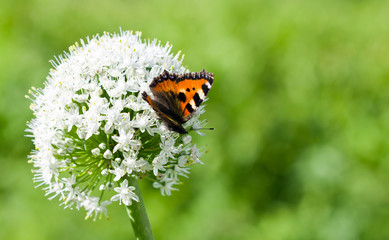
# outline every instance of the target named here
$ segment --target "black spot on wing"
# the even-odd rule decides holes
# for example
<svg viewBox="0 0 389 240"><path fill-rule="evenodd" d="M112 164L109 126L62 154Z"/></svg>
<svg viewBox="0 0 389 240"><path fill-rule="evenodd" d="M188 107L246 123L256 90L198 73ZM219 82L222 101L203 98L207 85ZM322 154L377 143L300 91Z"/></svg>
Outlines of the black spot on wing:
<svg viewBox="0 0 389 240"><path fill-rule="evenodd" d="M201 99L198 93L196 93L193 98L195 103L196 107L200 107L199 106L203 100Z"/></svg>
<svg viewBox="0 0 389 240"><path fill-rule="evenodd" d="M186 95L182 92L181 91L178 95L178 99L182 102L185 102L186 100Z"/></svg>
<svg viewBox="0 0 389 240"><path fill-rule="evenodd" d="M186 106L186 108L191 114L194 110L189 102Z"/></svg>
<svg viewBox="0 0 389 240"><path fill-rule="evenodd" d="M210 85L212 85L214 80L213 76L211 77L210 77L207 79Z"/></svg>
<svg viewBox="0 0 389 240"><path fill-rule="evenodd" d="M202 89L203 91L205 96L206 96L209 90L208 86L205 84L202 85Z"/></svg>

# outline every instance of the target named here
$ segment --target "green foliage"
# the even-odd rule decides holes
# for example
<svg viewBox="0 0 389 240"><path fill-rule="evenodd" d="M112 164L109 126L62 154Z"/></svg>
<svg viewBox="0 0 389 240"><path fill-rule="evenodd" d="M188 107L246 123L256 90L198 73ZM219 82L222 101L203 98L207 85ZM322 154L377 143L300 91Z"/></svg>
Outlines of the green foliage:
<svg viewBox="0 0 389 240"><path fill-rule="evenodd" d="M162 197L157 190L141 183L144 199L156 239L385 239L389 237L389 190L386 184L389 180L389 142L384 138L388 132L389 113L386 109L388 102L389 50L388 1L313 1L303 0L249 1L203 1L49 1L45 0L17 1L3 0L0 12L0 155L2 173L0 177L0 239L127 239L133 234L124 207L110 207L110 220L85 221L83 212L63 210L56 200L49 201L41 190L35 189L26 156L32 147L30 140L24 137L25 122L32 118L29 103L24 97L30 86L41 87L50 67L48 60L59 54L80 38L105 31L118 32L119 28L142 31L145 38L155 38L173 43L173 53L182 50L185 55L184 63L193 71L207 70L215 73L215 81L204 116L215 130L207 132L206 137L195 137L200 146L204 144L209 151L201 159L206 165L194 167L191 175L180 190L169 197Z"/></svg>

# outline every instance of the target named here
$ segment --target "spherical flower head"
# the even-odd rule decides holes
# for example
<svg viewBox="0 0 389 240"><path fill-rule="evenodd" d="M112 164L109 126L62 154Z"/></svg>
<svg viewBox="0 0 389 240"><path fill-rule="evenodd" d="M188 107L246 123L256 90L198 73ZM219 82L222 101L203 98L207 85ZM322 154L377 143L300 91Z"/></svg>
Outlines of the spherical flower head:
<svg viewBox="0 0 389 240"><path fill-rule="evenodd" d="M88 217L107 215L107 206L113 202L129 205L138 200L133 187L128 185L127 178L145 176L153 182L153 186L160 189L162 195L169 195L179 182L179 176L187 177L190 165L199 163L199 151L192 142L190 135L182 135L170 131L161 123L153 109L142 99L141 92L147 91L152 80L165 70L174 73L184 73L188 71L182 66L180 54L172 55L170 44L162 45L156 40L144 42L138 33L122 31L118 34L105 34L77 43L61 56L52 61L54 68L50 72L43 88L30 91L32 102L31 107L35 117L29 122L27 131L31 133L35 147L29 157L33 165L34 180L45 190L50 199L58 196L66 208L85 208ZM192 119L185 124L186 129L204 125L198 119L199 115L205 111L201 105Z"/></svg>

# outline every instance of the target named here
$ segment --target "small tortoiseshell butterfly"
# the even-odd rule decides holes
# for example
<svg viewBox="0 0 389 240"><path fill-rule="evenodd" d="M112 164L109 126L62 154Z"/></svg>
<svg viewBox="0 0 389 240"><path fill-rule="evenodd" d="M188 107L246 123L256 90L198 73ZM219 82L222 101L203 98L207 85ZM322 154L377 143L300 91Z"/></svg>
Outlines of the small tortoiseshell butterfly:
<svg viewBox="0 0 389 240"><path fill-rule="evenodd" d="M149 95L144 91L142 94L143 99L148 102L150 106L154 109L160 118L165 124L169 130L177 132L181 134L185 134L188 132L183 128L182 124L188 121L193 115L205 98L213 84L214 78L214 74L203 70L199 72L180 74L169 73L166 69L163 73L153 79L153 81L150 85L150 89L153 95L154 99L151 99Z"/></svg>

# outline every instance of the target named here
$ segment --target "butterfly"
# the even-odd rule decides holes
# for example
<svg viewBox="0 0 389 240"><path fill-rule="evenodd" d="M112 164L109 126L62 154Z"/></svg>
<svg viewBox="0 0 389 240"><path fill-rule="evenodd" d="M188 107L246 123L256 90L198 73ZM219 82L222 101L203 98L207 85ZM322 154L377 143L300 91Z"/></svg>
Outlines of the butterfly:
<svg viewBox="0 0 389 240"><path fill-rule="evenodd" d="M145 92L142 93L142 97L152 107L169 130L182 134L188 133L182 125L190 119L203 101L211 88L214 80L214 74L203 70L201 72L197 72L181 74L170 73L165 69L162 74L154 78L152 82L149 86L153 95L153 99Z"/></svg>

